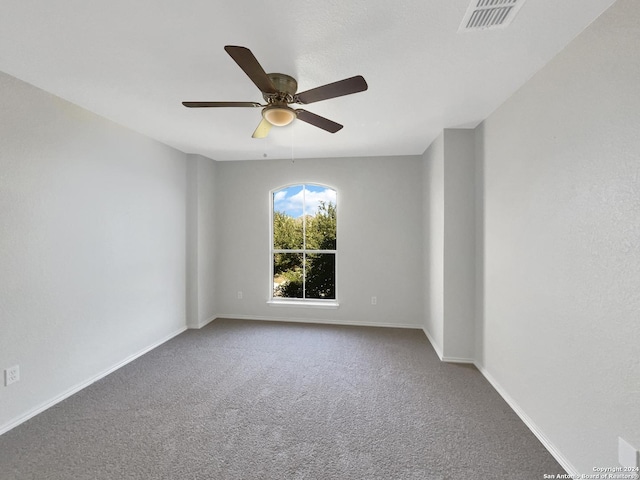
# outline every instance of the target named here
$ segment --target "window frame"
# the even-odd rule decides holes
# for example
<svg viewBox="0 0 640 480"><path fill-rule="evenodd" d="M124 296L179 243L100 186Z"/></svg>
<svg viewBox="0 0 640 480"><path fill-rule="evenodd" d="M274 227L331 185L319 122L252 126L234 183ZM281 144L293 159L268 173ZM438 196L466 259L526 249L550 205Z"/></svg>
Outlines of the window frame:
<svg viewBox="0 0 640 480"><path fill-rule="evenodd" d="M269 204L270 208L269 219L269 291L267 303L272 306L286 306L303 307L326 308L337 308L339 305L338 298L338 265L339 261L337 245L338 244L339 218L338 199L339 193L337 189L332 186L315 182L296 182L277 187L269 191ZM274 248L274 195L279 191L296 186L301 186L304 190L308 186L321 187L329 189L335 192L336 224L336 248L333 250L323 250L297 249L287 250ZM278 253L299 253L303 255L303 269L306 268L305 261L307 254L334 254L334 283L335 299L299 298L274 297L274 255ZM303 247L306 247L306 221L303 224ZM305 204L303 201L303 215L305 210ZM303 295L305 294L304 287L303 289Z"/></svg>

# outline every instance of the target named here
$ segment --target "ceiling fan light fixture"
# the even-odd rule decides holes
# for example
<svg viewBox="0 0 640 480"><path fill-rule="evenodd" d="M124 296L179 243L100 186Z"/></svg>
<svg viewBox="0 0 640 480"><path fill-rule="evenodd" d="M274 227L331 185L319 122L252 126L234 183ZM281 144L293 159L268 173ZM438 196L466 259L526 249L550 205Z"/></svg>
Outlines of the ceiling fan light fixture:
<svg viewBox="0 0 640 480"><path fill-rule="evenodd" d="M263 118L271 124L275 126L285 126L291 123L296 117L295 110L285 106L270 106L263 109L262 114Z"/></svg>

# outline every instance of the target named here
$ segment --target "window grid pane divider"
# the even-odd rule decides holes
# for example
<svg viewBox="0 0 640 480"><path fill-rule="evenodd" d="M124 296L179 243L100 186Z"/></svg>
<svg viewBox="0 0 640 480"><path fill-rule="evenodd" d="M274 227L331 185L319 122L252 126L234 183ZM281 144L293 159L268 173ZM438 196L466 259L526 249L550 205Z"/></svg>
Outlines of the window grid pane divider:
<svg viewBox="0 0 640 480"><path fill-rule="evenodd" d="M282 249L275 249L271 252L274 254L283 253L297 253L304 254L302 253L313 254L336 254L338 250L310 250L294 249L290 250Z"/></svg>

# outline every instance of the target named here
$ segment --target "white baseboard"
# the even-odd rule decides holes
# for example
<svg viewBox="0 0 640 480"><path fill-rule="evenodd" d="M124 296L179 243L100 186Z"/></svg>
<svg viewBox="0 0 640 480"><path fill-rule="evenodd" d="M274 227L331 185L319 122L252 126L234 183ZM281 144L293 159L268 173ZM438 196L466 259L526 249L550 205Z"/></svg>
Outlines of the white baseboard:
<svg viewBox="0 0 640 480"><path fill-rule="evenodd" d="M549 452L567 472L570 475L577 476L579 475L577 470L544 434L524 411L515 401L490 374L487 370L474 359L450 357L443 356L441 348L434 340L426 329L422 328L425 334L441 361L445 362L458 363L473 364L507 403L516 414Z"/></svg>
<svg viewBox="0 0 640 480"><path fill-rule="evenodd" d="M202 322L196 327L188 328L201 328L219 318L223 318L247 320L274 321L301 323L311 323L356 326L367 326L395 328L422 329L441 361L449 362L474 364L492 386L551 454L566 471L569 475L578 476L578 471L544 434L508 393L501 386L482 365L472 359L449 357L443 357L441 348L422 325L402 324L385 324L369 322L358 322L338 320L296 318L272 317L230 314L218 314ZM5 433L90 385L122 367L185 331L188 327L182 327L109 368L83 382L76 385L50 400L43 403L22 415L0 426L0 435Z"/></svg>
<svg viewBox="0 0 640 480"><path fill-rule="evenodd" d="M326 324L352 326L366 326L392 328L422 329L422 326L418 324L399 324L385 323L365 322L342 320L338 320L307 318L295 318L284 316L273 317L267 316L242 315L236 314L219 314L214 318L221 318L245 320L273 321L282 322L303 323Z"/></svg>
<svg viewBox="0 0 640 480"><path fill-rule="evenodd" d="M473 359L461 357L454 357L444 356L440 359L444 362L451 363L471 364L475 364L475 360Z"/></svg>
<svg viewBox="0 0 640 480"><path fill-rule="evenodd" d="M92 384L136 359L185 331L188 327L181 327L181 328L137 352L98 374L86 380L75 385L69 389L53 398L28 411L24 414L0 426L0 436L33 417Z"/></svg>
<svg viewBox="0 0 640 480"><path fill-rule="evenodd" d="M516 402L491 375L483 366L474 361L476 367L489 382L536 437L572 478L579 478L580 475L578 471L547 437L526 413L522 409Z"/></svg>
<svg viewBox="0 0 640 480"><path fill-rule="evenodd" d="M200 329L207 325L213 321L217 318L219 318L218 315L214 315L209 318L205 320L198 323L197 325L193 326L189 325L188 328L191 329Z"/></svg>
<svg viewBox="0 0 640 480"><path fill-rule="evenodd" d="M471 358L456 357L444 356L442 349L432 337L429 333L426 328L423 327L422 329L433 348L441 361L449 363L455 363L474 364L475 360Z"/></svg>
<svg viewBox="0 0 640 480"><path fill-rule="evenodd" d="M422 328L428 340L438 356L441 361L444 361L442 350L440 346L432 337L429 333L426 328Z"/></svg>

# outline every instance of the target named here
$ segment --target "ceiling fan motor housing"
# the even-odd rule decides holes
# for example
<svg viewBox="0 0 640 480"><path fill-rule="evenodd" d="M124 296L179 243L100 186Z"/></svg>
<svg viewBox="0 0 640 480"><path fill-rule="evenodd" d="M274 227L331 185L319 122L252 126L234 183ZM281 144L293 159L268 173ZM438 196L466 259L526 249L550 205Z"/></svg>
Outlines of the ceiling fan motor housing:
<svg viewBox="0 0 640 480"><path fill-rule="evenodd" d="M296 117L295 110L290 108L288 104L294 102L294 96L297 91L297 81L292 77L288 75L279 73L271 73L267 75L278 93L263 93L263 97L269 105L262 110L262 117L274 126L285 126L291 123Z"/></svg>
<svg viewBox="0 0 640 480"><path fill-rule="evenodd" d="M297 81L292 77L288 75L279 73L271 73L267 75L273 84L277 92L285 94L285 96L290 96L292 101L294 96L297 91ZM269 99L269 94L263 93L263 97L268 101Z"/></svg>

